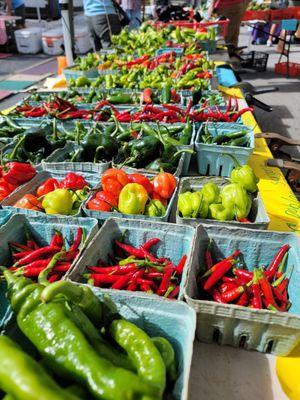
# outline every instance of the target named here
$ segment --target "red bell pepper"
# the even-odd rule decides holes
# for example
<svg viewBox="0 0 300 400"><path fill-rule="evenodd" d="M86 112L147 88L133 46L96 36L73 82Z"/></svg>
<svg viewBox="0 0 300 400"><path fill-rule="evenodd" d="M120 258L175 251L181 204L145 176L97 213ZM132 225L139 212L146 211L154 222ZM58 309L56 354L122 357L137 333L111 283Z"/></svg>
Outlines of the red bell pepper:
<svg viewBox="0 0 300 400"><path fill-rule="evenodd" d="M127 175L123 170L114 168L109 168L111 169L106 170L102 176L101 181L102 186L104 191L106 191L112 194L113 196L117 197L120 193L123 187L130 181L128 181L128 177Z"/></svg>
<svg viewBox="0 0 300 400"><path fill-rule="evenodd" d="M40 197L46 195L46 194L55 190L60 187L60 183L54 178L48 178L44 183L39 186L36 192L37 197Z"/></svg>
<svg viewBox="0 0 300 400"><path fill-rule="evenodd" d="M2 170L2 178L7 182L14 185L20 185L28 181L34 177L36 173L36 169L30 164L28 163L12 162L8 162Z"/></svg>
<svg viewBox="0 0 300 400"><path fill-rule="evenodd" d="M67 189L80 190L84 188L85 187L89 186L88 182L80 175L76 174L72 172L69 172L66 176L60 183L60 188Z"/></svg>

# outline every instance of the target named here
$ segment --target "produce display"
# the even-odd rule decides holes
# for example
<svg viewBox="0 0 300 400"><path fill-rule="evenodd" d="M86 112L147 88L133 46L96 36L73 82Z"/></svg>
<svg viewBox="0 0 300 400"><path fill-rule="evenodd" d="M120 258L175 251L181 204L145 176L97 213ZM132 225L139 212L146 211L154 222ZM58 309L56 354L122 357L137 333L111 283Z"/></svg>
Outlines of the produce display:
<svg viewBox="0 0 300 400"><path fill-rule="evenodd" d="M170 259L163 257L157 258L153 253L152 247L161 241L159 238L151 238L138 248L136 248L129 244L125 244L126 232L120 239L114 241L115 251L115 255L109 255L112 260L112 265L108 264L99 259L96 266L87 266L88 273L83 275L88 283L98 287L116 289L116 290L139 291L156 294L171 299L176 299L179 293L181 277L188 257L184 254L176 266Z"/></svg>
<svg viewBox="0 0 300 400"><path fill-rule="evenodd" d="M65 177L65 178L60 181L54 178L49 178L46 180L36 189L35 194L29 193L21 197L17 202L13 204L13 207L22 208L42 212L49 214L74 215L78 213L82 203L88 196L90 189L90 185L81 175L70 172Z"/></svg>
<svg viewBox="0 0 300 400"><path fill-rule="evenodd" d="M209 124L205 122L203 132L201 136L199 141L200 143L222 145L226 146L230 146L249 147L249 131L242 127L234 131L233 129L231 133L218 134L217 126L212 124L212 130L214 130L215 135L213 135L209 129Z"/></svg>
<svg viewBox="0 0 300 400"><path fill-rule="evenodd" d="M147 176L137 173L127 174L123 170L114 168L106 170L101 178L101 184L102 188L94 194L92 198L87 202L86 209L104 212L119 212L124 214L135 215L143 214L152 217L163 217L166 213L166 207L176 188L177 182L172 174L165 172L161 172L155 176L150 180Z"/></svg>
<svg viewBox="0 0 300 400"><path fill-rule="evenodd" d="M247 218L250 212L252 205L252 200L248 193L256 193L258 180L250 166L246 165L242 167L236 161L236 168L232 170L230 177L230 182L222 187L221 190L215 182L209 182L203 185L200 191L188 191L179 194L178 199L177 212L184 218L191 218L214 219L220 221L229 221L236 220L240 222L250 222Z"/></svg>
<svg viewBox="0 0 300 400"><path fill-rule="evenodd" d="M284 271L290 245L284 244L266 267L262 266L249 271L243 260L243 256L240 250L237 250L229 256L218 262L214 263L210 245L206 250L205 255L206 271L198 277L198 281L201 294L200 298L207 299L211 299L219 303L232 304L259 309L266 309L274 311L287 311L291 306L288 295L288 286L289 282L288 273Z"/></svg>
<svg viewBox="0 0 300 400"><path fill-rule="evenodd" d="M68 250L65 249L67 244L61 232L57 230L55 231L49 244L45 246L38 244L29 232L27 232L28 238L26 244L14 242L10 242L9 246L12 253L12 264L7 267L14 277L24 276L40 283L47 281L50 282L54 282L61 279L70 268L77 256L84 243L84 232L82 228L78 228L77 233L73 241L69 246Z"/></svg>
<svg viewBox="0 0 300 400"><path fill-rule="evenodd" d="M106 299L102 303L88 287L75 285L69 282L57 282L47 285L41 283L35 284L23 277L16 277L8 270L4 270L3 275L10 286L9 297L20 330L32 344L45 362L46 368L25 353L8 337L0 337L0 346L2 357L0 372L0 385L12 398L53 399L109 399L113 400L145 398L162 399L172 386L177 376L177 363L172 345L163 337L152 338L143 330L131 322L122 318L111 300ZM54 381L55 378L63 382L63 387ZM14 374L10 374L13 368Z"/></svg>
<svg viewBox="0 0 300 400"><path fill-rule="evenodd" d="M8 162L2 165L0 169L0 201L4 200L8 196L16 189L23 184L31 180L36 174L36 169L31 165L26 163L12 162Z"/></svg>

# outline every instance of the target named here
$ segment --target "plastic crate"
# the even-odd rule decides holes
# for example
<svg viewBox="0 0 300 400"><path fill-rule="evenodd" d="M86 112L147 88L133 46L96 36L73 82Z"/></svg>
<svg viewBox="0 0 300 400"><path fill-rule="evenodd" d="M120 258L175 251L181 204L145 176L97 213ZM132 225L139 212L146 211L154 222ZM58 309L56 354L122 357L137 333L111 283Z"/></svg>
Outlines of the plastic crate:
<svg viewBox="0 0 300 400"><path fill-rule="evenodd" d="M73 142L68 142L63 148L55 150L48 158L42 161L41 165L43 170L57 172L65 172L70 171L74 172L83 173L101 174L107 169L111 167L111 162L102 163L82 162L73 162L65 161L67 157L72 152L79 147Z"/></svg>
<svg viewBox="0 0 300 400"><path fill-rule="evenodd" d="M287 355L300 340L300 299L299 295L300 287L299 283L300 273L300 238L295 234L224 227L209 225L198 225L196 244L194 249L196 256L189 273L185 293L186 301L197 311L197 326L196 335L199 340L208 343L216 341L220 344L229 345L236 347L243 347L248 350L255 350L281 356ZM204 253L210 239L214 240L213 255L217 258L222 258L230 254L236 249L240 249L243 253L246 264L251 271L256 266L270 263L276 253L283 244L288 243L291 247L287 262L287 271L294 267L289 286L289 293L292 304L290 312L275 312L267 310L260 310L234 305L216 303L212 301L198 300L199 294L196 279L198 273L204 271Z"/></svg>
<svg viewBox="0 0 300 400"><path fill-rule="evenodd" d="M1 265L7 265L7 264L11 258L11 252L8 243L12 241L16 242L25 243L26 239L26 228L30 231L39 244L48 245L55 230L60 230L67 243L72 242L76 234L78 226L84 228L87 234L86 240L86 244L88 244L98 230L98 225L96 219L84 218L61 218L53 216L42 216L41 213L38 217L18 214L15 214L7 223L0 228L0 259ZM8 303L5 297L6 285L2 280L0 292L0 329L3 325L8 312ZM79 255L76 259L78 259L84 249L81 249Z"/></svg>
<svg viewBox="0 0 300 400"><path fill-rule="evenodd" d="M145 295L126 293L117 292L109 294L111 298L115 303L118 310L122 317L134 323L148 333L151 337L162 336L169 340L175 351L176 358L178 363L178 377L172 391L172 398L175 400L188 400L188 395L189 379L193 350L193 343L195 334L196 320L196 316L194 310L183 302L172 302L162 299L153 299ZM14 320L11 315L11 322L5 325L3 333L9 336L22 346L30 355L35 355L36 351L17 327ZM100 299L103 299L103 292L95 288L93 291Z"/></svg>
<svg viewBox="0 0 300 400"><path fill-rule="evenodd" d="M214 137L221 134L225 135L234 132L244 130L248 131L247 137L249 138L249 147L229 146L201 143L200 138L205 126L203 123L197 134L195 145L197 154L198 170L199 174L202 175L218 176L229 177L234 167L234 161L225 154L230 154L234 156L242 166L247 164L249 158L254 149L254 134L251 128L239 124L223 123L207 123L209 133Z"/></svg>
<svg viewBox="0 0 300 400"><path fill-rule="evenodd" d="M296 77L300 76L300 64L298 63L288 62L290 63L284 62L279 63L275 64L275 73L288 76L291 77Z"/></svg>
<svg viewBox="0 0 300 400"><path fill-rule="evenodd" d="M43 171L37 174L36 174L34 178L17 189L5 199L3 201L1 205L9 210L23 214L37 216L42 216L47 215L42 211L36 211L29 209L17 208L12 206L25 195L30 193L31 194L35 194L37 189L43 182L49 178L55 178L59 180L64 179L67 173L73 171L57 172L53 171L49 172L47 171ZM92 187L96 187L100 180L100 176L97 174L80 173ZM82 208L84 202L82 202L77 214L74 216L80 216ZM70 218L70 215L65 216L59 215L62 218Z"/></svg>
<svg viewBox="0 0 300 400"><path fill-rule="evenodd" d="M266 71L269 54L264 52L252 51L248 52L250 53L243 53L241 57L242 57L241 65L245 68L249 68L254 69L259 72L263 72Z"/></svg>
<svg viewBox="0 0 300 400"><path fill-rule="evenodd" d="M187 254L187 260L183 271L178 298L180 300L183 296L183 291L188 271L192 262L195 237L195 231L194 227L166 223L162 222L115 218L109 218L102 226L97 234L87 247L83 255L78 260L71 270L65 275L65 279L71 280L77 282L83 282L82 274L88 272L85 267L95 265L100 257L104 261L108 260L107 256L114 253L113 250L114 240L119 238L124 231L127 231L125 242L130 244L136 247L140 247L143 243L151 238L156 237L160 238L161 242L152 248L159 257L169 257L176 266L183 255ZM154 298L159 298L157 294L149 295ZM101 289L105 292L109 289ZM111 289L109 291L115 292L115 290Z"/></svg>
<svg viewBox="0 0 300 400"><path fill-rule="evenodd" d="M97 78L98 74L98 70L96 67L85 71L78 70L74 69L74 66L70 66L72 67L65 68L63 71L64 74L67 81L68 83L71 79L75 79L75 80L80 77L85 77L89 79L92 78Z"/></svg>
<svg viewBox="0 0 300 400"><path fill-rule="evenodd" d="M269 21L270 17L271 14L269 9L265 10L246 10L243 16L242 21L261 20L265 21Z"/></svg>
<svg viewBox="0 0 300 400"><path fill-rule="evenodd" d="M177 187L174 192L172 196L169 200L166 209L166 215L159 217L149 216L141 214L133 215L135 214L125 214L115 211L108 212L92 210L88 209L86 206L89 200L93 197L94 193L91 193L90 195L84 203L82 209L84 214L92 218L95 218L101 222L103 222L108 219L111 218L135 219L149 221L153 220L161 222L167 222L171 213L172 207L174 203L178 186L179 186L179 181L177 178ZM144 175L150 179L153 179L155 175L153 174L145 173ZM99 189L101 189L101 185L99 183ZM123 167L122 169L126 171Z"/></svg>
<svg viewBox="0 0 300 400"><path fill-rule="evenodd" d="M196 227L199 224L212 223L223 226L225 225L234 226L245 228L256 229L267 229L270 221L263 202L258 191L257 195L250 195L252 202L252 206L248 218L251 221L248 223L244 223L237 221L220 221L208 219L194 218L184 218L180 216L177 211L177 202L176 205L176 223L188 225ZM216 183L220 188L231 182L228 179L216 177L189 177L181 179L178 191L178 195L179 195L188 191L200 191L204 184L211 182Z"/></svg>

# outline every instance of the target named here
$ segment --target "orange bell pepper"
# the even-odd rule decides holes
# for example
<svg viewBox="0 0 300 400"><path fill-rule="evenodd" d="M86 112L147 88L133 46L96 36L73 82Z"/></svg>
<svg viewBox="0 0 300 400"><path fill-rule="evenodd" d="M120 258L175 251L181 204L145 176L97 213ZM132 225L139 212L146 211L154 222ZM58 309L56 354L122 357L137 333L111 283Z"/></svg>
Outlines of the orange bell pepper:
<svg viewBox="0 0 300 400"><path fill-rule="evenodd" d="M154 192L158 194L164 199L169 199L172 195L177 186L177 182L174 176L170 173L165 172L161 172L154 178L153 183L153 188Z"/></svg>
<svg viewBox="0 0 300 400"><path fill-rule="evenodd" d="M103 190L110 193L114 196L117 197L120 193L123 187L128 183L128 179L127 175L123 170L115 168L111 168L107 170L106 170L102 176L101 181L102 186Z"/></svg>

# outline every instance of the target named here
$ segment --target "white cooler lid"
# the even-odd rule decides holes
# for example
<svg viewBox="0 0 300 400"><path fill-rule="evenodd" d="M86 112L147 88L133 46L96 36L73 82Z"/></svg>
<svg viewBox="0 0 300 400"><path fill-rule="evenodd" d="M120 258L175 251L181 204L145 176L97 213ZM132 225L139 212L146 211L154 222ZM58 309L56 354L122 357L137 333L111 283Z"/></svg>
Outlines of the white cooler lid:
<svg viewBox="0 0 300 400"><path fill-rule="evenodd" d="M62 37L63 35L63 33L62 28L58 27L60 28L56 28L43 32L42 36L45 37Z"/></svg>
<svg viewBox="0 0 300 400"><path fill-rule="evenodd" d="M15 31L15 35L18 36L30 36L30 34L35 33L39 33L41 34L43 30L43 28L39 27L27 27L29 28L20 29Z"/></svg>

